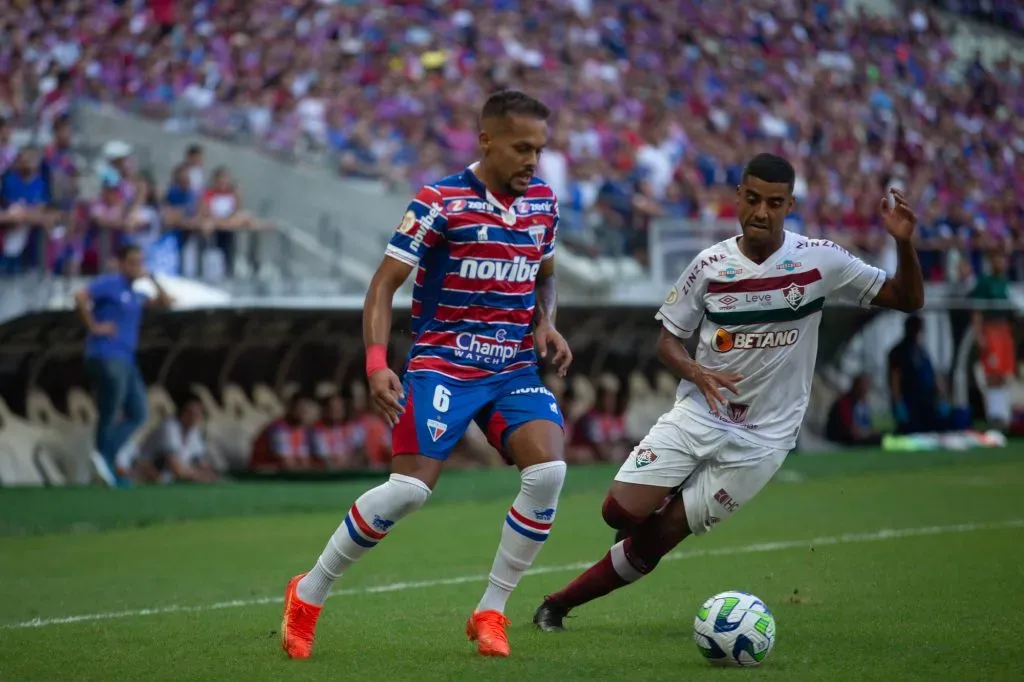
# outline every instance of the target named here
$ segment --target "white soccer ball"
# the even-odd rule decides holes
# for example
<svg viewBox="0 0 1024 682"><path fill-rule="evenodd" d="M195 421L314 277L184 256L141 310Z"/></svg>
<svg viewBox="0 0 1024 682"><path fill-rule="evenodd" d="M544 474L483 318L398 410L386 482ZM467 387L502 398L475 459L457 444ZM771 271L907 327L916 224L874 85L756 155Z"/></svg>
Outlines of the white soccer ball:
<svg viewBox="0 0 1024 682"><path fill-rule="evenodd" d="M713 596L704 602L694 621L694 639L703 656L712 663L737 666L756 666L764 662L773 648L775 639L775 619L768 607L756 596L744 592L728 591Z"/></svg>

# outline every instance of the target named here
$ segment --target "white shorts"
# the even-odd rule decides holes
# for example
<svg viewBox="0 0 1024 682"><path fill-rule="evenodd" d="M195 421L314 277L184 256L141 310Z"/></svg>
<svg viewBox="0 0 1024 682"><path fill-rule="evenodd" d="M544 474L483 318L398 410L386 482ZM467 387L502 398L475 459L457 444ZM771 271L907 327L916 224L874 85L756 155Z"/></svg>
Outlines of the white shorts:
<svg viewBox="0 0 1024 682"><path fill-rule="evenodd" d="M705 533L715 524L734 513L738 507L750 501L767 483L784 462L789 451L756 444L742 438L733 430L697 421L678 404L662 416L622 465L614 480L622 482L681 489L684 506L691 531L697 535Z"/></svg>
<svg viewBox="0 0 1024 682"><path fill-rule="evenodd" d="M1008 424L1012 418L1012 400L1009 386L1005 385L997 387L985 387L983 391L985 406L986 417L988 421L996 421Z"/></svg>

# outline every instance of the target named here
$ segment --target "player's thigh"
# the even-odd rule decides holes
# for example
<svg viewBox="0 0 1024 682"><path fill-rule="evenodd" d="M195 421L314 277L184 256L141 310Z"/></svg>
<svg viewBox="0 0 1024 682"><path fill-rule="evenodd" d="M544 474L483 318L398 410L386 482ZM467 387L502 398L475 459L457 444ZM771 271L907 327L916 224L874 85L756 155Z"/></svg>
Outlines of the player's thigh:
<svg viewBox="0 0 1024 682"><path fill-rule="evenodd" d="M404 410L392 432L393 458L391 472L415 477L433 487L440 473L443 464L464 434L485 396L479 388L462 384L433 373L415 373L407 376L404 382L405 395Z"/></svg>
<svg viewBox="0 0 1024 682"><path fill-rule="evenodd" d="M555 397L543 384L537 374L531 371L518 374L496 389L494 401L488 410L480 414L479 422L490 443L508 460L512 461L521 469L540 463L563 460L564 456L564 422Z"/></svg>
<svg viewBox="0 0 1024 682"><path fill-rule="evenodd" d="M751 501L776 473L786 458L787 451L746 444L737 447L749 447L749 458L735 459L725 462L715 460L706 462L682 488L682 501L690 529L696 535L704 534L716 524L732 515L742 506Z"/></svg>
<svg viewBox="0 0 1024 682"><path fill-rule="evenodd" d="M659 507L667 494L679 488L694 472L708 454L702 435L693 431L708 428L686 420L678 407L662 416L624 461L614 479L610 493L624 510L637 518L645 518Z"/></svg>

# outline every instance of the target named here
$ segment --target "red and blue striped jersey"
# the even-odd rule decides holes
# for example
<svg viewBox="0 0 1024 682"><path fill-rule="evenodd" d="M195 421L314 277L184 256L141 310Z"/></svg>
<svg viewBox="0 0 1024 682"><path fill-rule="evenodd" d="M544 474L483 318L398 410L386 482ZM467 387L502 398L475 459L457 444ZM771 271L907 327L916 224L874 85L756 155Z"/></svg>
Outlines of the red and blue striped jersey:
<svg viewBox="0 0 1024 682"><path fill-rule="evenodd" d="M534 177L525 195L505 204L489 192L471 168L422 188L410 204L386 250L388 256L417 268L412 307L413 343L406 372L435 372L456 380L478 380L536 365L532 331L535 302L535 283L542 261L553 257L559 212L551 187Z"/></svg>

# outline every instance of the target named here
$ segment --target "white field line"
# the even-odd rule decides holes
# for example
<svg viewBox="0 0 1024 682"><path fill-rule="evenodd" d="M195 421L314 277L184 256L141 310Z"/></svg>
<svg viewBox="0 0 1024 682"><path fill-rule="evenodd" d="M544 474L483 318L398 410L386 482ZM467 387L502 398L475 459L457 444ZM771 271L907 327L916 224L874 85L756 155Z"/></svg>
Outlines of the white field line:
<svg viewBox="0 0 1024 682"><path fill-rule="evenodd" d="M972 532L997 529L1024 528L1024 519L1013 519L1008 521L896 529L885 529L869 532L828 536L811 539L774 541L738 546L674 552L664 557L663 561L725 556L854 543L876 542L911 537ZM193 613L280 603L284 600L281 596L266 597L234 600L190 606L176 605L38 619L0 625L0 630L39 628L78 623L180 613ZM489 578L485 573L441 579L401 582L375 586L336 590L331 593L332 597L384 593L483 582ZM582 570L593 564L593 560L566 564L531 568L525 575L535 575Z"/></svg>

